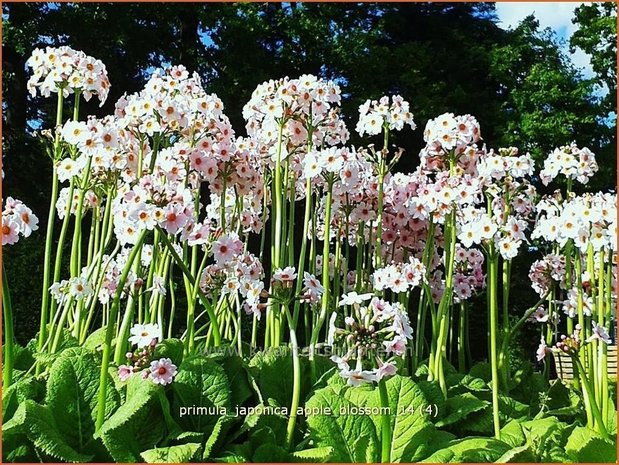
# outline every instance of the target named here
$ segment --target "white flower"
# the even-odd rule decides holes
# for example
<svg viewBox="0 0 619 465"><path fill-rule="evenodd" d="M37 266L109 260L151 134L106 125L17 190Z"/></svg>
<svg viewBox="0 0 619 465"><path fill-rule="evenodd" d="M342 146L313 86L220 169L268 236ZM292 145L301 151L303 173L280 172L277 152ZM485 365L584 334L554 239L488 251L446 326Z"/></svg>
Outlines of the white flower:
<svg viewBox="0 0 619 465"><path fill-rule="evenodd" d="M136 345L139 349L147 346L151 344L154 339L157 339L159 342L162 338L162 334L161 330L157 324L147 324L143 325L139 324L135 324L130 330L131 336L128 341Z"/></svg>
<svg viewBox="0 0 619 465"><path fill-rule="evenodd" d="M363 383L369 383L378 381L378 379L375 371L361 370L341 370L341 376L347 380L347 384L351 385L356 387Z"/></svg>
<svg viewBox="0 0 619 465"><path fill-rule="evenodd" d="M594 340L598 340L607 344L611 344L612 341L607 331L603 326L599 325L594 321L592 323L592 333L590 337L585 341L589 343Z"/></svg>
<svg viewBox="0 0 619 465"><path fill-rule="evenodd" d="M371 299L374 295L371 293L359 294L354 291L352 291L343 295L339 303L339 306L352 305L358 304L359 305L366 301Z"/></svg>

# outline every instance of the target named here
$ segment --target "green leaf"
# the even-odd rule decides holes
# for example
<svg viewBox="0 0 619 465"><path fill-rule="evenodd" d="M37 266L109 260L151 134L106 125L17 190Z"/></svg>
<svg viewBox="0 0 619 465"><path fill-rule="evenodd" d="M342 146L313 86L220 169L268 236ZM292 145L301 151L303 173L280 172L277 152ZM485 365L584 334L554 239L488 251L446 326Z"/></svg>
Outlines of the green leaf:
<svg viewBox="0 0 619 465"><path fill-rule="evenodd" d="M24 402L27 398L37 402L42 401L45 394L45 385L31 376L16 381L8 387L2 390L2 418L4 423L11 419L20 404Z"/></svg>
<svg viewBox="0 0 619 465"><path fill-rule="evenodd" d="M449 392L455 394L470 391L478 392L489 391L490 389L487 382L480 378L475 377L467 374L460 380L458 384L452 387Z"/></svg>
<svg viewBox="0 0 619 465"><path fill-rule="evenodd" d="M503 422L509 421L512 419L527 419L529 411L529 406L518 401L510 397L503 395L499 395L499 411Z"/></svg>
<svg viewBox="0 0 619 465"><path fill-rule="evenodd" d="M566 440L565 436L569 431L568 425L561 422L555 417L546 417L548 418L537 419L520 423L527 438L527 442L531 444L534 453L540 462L565 462L570 460L565 451L564 445Z"/></svg>
<svg viewBox="0 0 619 465"><path fill-rule="evenodd" d="M330 387L326 387L315 392L313 396L307 401L306 406L314 411L321 411L321 414L307 416L307 423L316 447L333 447L333 453L331 460L335 462L375 462L378 458L378 442L373 422L368 416L354 415L340 415L340 409L350 409L353 405L350 401L340 396ZM331 415L325 410L330 409Z"/></svg>
<svg viewBox="0 0 619 465"><path fill-rule="evenodd" d="M104 327L99 328L90 334L86 339L83 344L84 348L92 350L96 350L100 348L105 342L106 338L106 326L102 326Z"/></svg>
<svg viewBox="0 0 619 465"><path fill-rule="evenodd" d="M447 399L445 408L446 414L442 419L436 422L436 427L442 427L453 424L468 417L472 413L479 411L487 407L491 403L479 399L470 393L464 393Z"/></svg>
<svg viewBox="0 0 619 465"><path fill-rule="evenodd" d="M515 421L511 421L501 428L500 435L500 439L504 442L508 444L513 447L517 447L523 444L526 440L521 424Z"/></svg>
<svg viewBox="0 0 619 465"><path fill-rule="evenodd" d="M231 392L231 396L230 401L232 406L242 405L253 395L253 391L251 387L243 359L237 355L228 355L224 357L220 357L217 361L223 368L228 378Z"/></svg>
<svg viewBox="0 0 619 465"><path fill-rule="evenodd" d="M218 444L222 442L224 436L229 429L231 424L236 420L236 417L230 416L224 416L218 418L216 423L206 442L204 446L203 456L203 460L208 460L212 456L214 452L217 448Z"/></svg>
<svg viewBox="0 0 619 465"><path fill-rule="evenodd" d="M170 338L171 339L166 339L157 344L155 350L154 359L166 358L170 358L177 367L181 365L183 358L184 347L183 342L178 339Z"/></svg>
<svg viewBox="0 0 619 465"><path fill-rule="evenodd" d="M279 462L290 462L290 455L284 448L273 443L265 443L258 446L254 453L252 458L252 462L257 463L266 463L270 462L274 463Z"/></svg>
<svg viewBox="0 0 619 465"><path fill-rule="evenodd" d="M292 400L293 378L293 365L290 350L279 348L276 350L268 350L256 354L251 360L249 364L249 371L254 377L256 381L264 399L272 398L276 400L279 405L290 407ZM309 371L302 368L308 362L303 357L301 360L303 377L301 384L302 387L301 398L305 398L309 384Z"/></svg>
<svg viewBox="0 0 619 465"><path fill-rule="evenodd" d="M146 463L186 463L194 459L200 449L201 445L198 443L188 443L185 444L159 448L155 448L144 451L140 454Z"/></svg>
<svg viewBox="0 0 619 465"><path fill-rule="evenodd" d="M68 462L86 462L91 460L93 456L89 454L84 454L77 451L70 446L65 440L58 427L50 410L46 406L42 406L30 400L26 400L18 409L15 413L14 417L3 428L5 435L3 442L9 440L11 433L23 433L36 448L43 453L56 459ZM8 429L9 438L5 437Z"/></svg>
<svg viewBox="0 0 619 465"><path fill-rule="evenodd" d="M527 444L522 446L512 448L505 453L498 459L495 461L498 463L536 463L537 459L536 455L531 451L531 446Z"/></svg>
<svg viewBox="0 0 619 465"><path fill-rule="evenodd" d="M472 366L469 372L470 377L479 378L487 382L490 382L492 378L492 374L491 365L486 362L479 362Z"/></svg>
<svg viewBox="0 0 619 465"><path fill-rule="evenodd" d="M481 462L485 463L490 462L494 462L511 448L508 444L493 438L476 437L455 441L448 447L454 454L454 461L469 463L474 462Z"/></svg>
<svg viewBox="0 0 619 465"><path fill-rule="evenodd" d="M435 431L435 426L428 420L429 416L424 410L428 404L421 389L409 378L396 375L388 379L386 383L389 401L389 406L391 417L392 440L390 448L390 462L416 462L427 454L428 441ZM379 392L376 388L372 400L369 405L377 408L381 407ZM380 428L377 428L377 434L380 435Z"/></svg>
<svg viewBox="0 0 619 465"><path fill-rule="evenodd" d="M204 412L212 414L200 414L179 416L177 421L188 430L205 432L209 431L214 427L218 417L217 410L227 411L230 407L230 392L228 379L222 367L209 358L198 356L184 360L172 385L174 396L174 412L179 415L181 407L191 407L202 408Z"/></svg>
<svg viewBox="0 0 619 465"><path fill-rule="evenodd" d="M95 431L99 386L100 369L97 358L91 351L81 348L75 348L63 352L57 359L51 367L47 386L46 402L59 428L69 445L78 451L85 453L91 449L90 445ZM111 379L107 378L105 418L109 418L119 405L119 396Z"/></svg>
<svg viewBox="0 0 619 465"><path fill-rule="evenodd" d="M565 449L569 456L576 462L600 463L612 463L616 462L617 455L616 450L616 443L606 440L598 433L586 427L576 427L569 437Z"/></svg>
<svg viewBox="0 0 619 465"><path fill-rule="evenodd" d="M444 396L438 381L431 381L423 380L416 383L423 393L428 403L428 404L432 404L437 406L438 412L438 418L442 418L445 413L445 408L446 400Z"/></svg>
<svg viewBox="0 0 619 465"><path fill-rule="evenodd" d="M72 348L79 347L79 344L76 338L72 335L70 331L65 328L62 328L60 334L58 346L55 353L51 354L47 352L38 353L34 353L34 358L39 362L45 366L51 366L61 353L66 350Z"/></svg>
<svg viewBox="0 0 619 465"><path fill-rule="evenodd" d="M430 463L434 464L455 462L457 460L453 460L455 456L454 452L450 448L445 448L435 452L429 457L425 459L420 461L419 463Z"/></svg>
<svg viewBox="0 0 619 465"><path fill-rule="evenodd" d="M163 389L160 385L156 385L149 380L143 380L139 375L131 377L127 383L127 393L126 400L110 418L104 422L96 436L101 438L108 451L117 462L131 462L140 461L140 452L155 445L162 438L164 430L164 420L159 403L159 391Z"/></svg>
<svg viewBox="0 0 619 465"><path fill-rule="evenodd" d="M293 452L292 455L295 461L302 462L325 463L323 462L331 461L331 457L333 453L333 448L328 446L326 447L319 447L297 451Z"/></svg>

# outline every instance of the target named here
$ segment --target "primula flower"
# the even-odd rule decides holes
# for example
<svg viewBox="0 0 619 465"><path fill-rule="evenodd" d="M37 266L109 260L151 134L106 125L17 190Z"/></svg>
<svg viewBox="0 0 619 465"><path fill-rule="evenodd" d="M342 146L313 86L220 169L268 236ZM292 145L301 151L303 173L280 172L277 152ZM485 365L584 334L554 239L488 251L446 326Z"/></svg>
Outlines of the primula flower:
<svg viewBox="0 0 619 465"><path fill-rule="evenodd" d="M131 336L128 341L135 345L139 348L143 348L149 346L155 339L159 341L162 339L162 334L161 330L157 324L136 324L130 329Z"/></svg>
<svg viewBox="0 0 619 465"><path fill-rule="evenodd" d="M393 130L401 131L407 124L414 130L416 126L413 120L413 116L409 109L409 103L403 100L402 96L396 95L390 99L387 95L382 97L378 100L368 100L359 107L359 120L356 127L357 132L362 136L365 134L374 135L381 133L384 127Z"/></svg>
<svg viewBox="0 0 619 465"><path fill-rule="evenodd" d="M2 214L2 229L3 245L11 245L16 243L21 235L28 238L32 233L38 229L38 218L33 214L32 210L19 200L8 196L5 202L5 208Z"/></svg>
<svg viewBox="0 0 619 465"><path fill-rule="evenodd" d="M132 376L134 372L134 368L133 366L125 365L120 365L118 369L118 374L121 381L126 381Z"/></svg>
<svg viewBox="0 0 619 465"><path fill-rule="evenodd" d="M171 359L167 358L163 358L152 362L151 361L149 378L156 384L166 385L171 383L174 377L177 373L177 367L172 363Z"/></svg>
<svg viewBox="0 0 619 465"><path fill-rule="evenodd" d="M223 266L225 265L242 252L243 245L236 234L231 233L231 234L223 236L213 243L213 252L216 263Z"/></svg>
<svg viewBox="0 0 619 465"><path fill-rule="evenodd" d="M73 277L69 282L69 291L72 296L77 300L82 300L86 297L92 295L94 291L91 286L85 278L81 277Z"/></svg>
<svg viewBox="0 0 619 465"><path fill-rule="evenodd" d="M283 283L287 283L293 281L297 276L295 268L290 266L283 269L279 269L275 270L272 280Z"/></svg>
<svg viewBox="0 0 619 465"><path fill-rule="evenodd" d="M597 340L606 344L611 344L612 341L607 331L603 326L599 325L594 321L592 323L592 333L590 337L585 341L588 343L594 340Z"/></svg>
<svg viewBox="0 0 619 465"><path fill-rule="evenodd" d="M97 95L102 105L105 101L109 92L110 84L105 66L101 61L66 46L59 47L48 47L44 50L37 48L26 62L27 66L33 69L33 75L28 81L27 86L32 96L36 96L37 90L45 97L49 97L51 93L62 91L65 97L79 89L87 102L93 95Z"/></svg>
<svg viewBox="0 0 619 465"><path fill-rule="evenodd" d="M360 305L369 300L373 297L372 293L357 294L359 293L352 291L343 295L339 303L340 306L351 305Z"/></svg>
<svg viewBox="0 0 619 465"><path fill-rule="evenodd" d="M347 380L347 384L355 387L360 385L364 383L370 383L378 381L377 373L375 371L365 370L344 370L340 372L342 377Z"/></svg>
<svg viewBox="0 0 619 465"><path fill-rule="evenodd" d="M540 344L536 352L536 358L538 362L544 359L547 354L551 352L551 350L546 344L544 337L542 335Z"/></svg>
<svg viewBox="0 0 619 465"><path fill-rule="evenodd" d="M12 245L18 242L19 238L19 224L12 218L6 218L3 214L2 221L2 245Z"/></svg>

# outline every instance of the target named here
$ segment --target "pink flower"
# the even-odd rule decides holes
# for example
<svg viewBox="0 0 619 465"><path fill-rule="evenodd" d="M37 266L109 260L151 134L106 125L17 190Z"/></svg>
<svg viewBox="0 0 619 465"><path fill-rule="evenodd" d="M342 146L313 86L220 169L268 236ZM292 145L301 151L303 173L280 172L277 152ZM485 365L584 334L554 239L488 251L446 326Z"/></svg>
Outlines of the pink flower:
<svg viewBox="0 0 619 465"><path fill-rule="evenodd" d="M134 366L122 365L118 367L118 374L121 381L126 381L133 375L134 371Z"/></svg>
<svg viewBox="0 0 619 465"><path fill-rule="evenodd" d="M284 283L293 281L297 276L296 271L294 267L287 267L283 269L277 269L274 273L273 280L278 281Z"/></svg>
<svg viewBox="0 0 619 465"><path fill-rule="evenodd" d="M547 346L543 337L542 335L540 344L536 352L536 357L538 362L544 359L547 354L551 352L551 351Z"/></svg>
<svg viewBox="0 0 619 465"><path fill-rule="evenodd" d="M2 245L10 245L15 244L18 240L19 227L18 223L14 220L10 218L3 217L2 222Z"/></svg>
<svg viewBox="0 0 619 465"><path fill-rule="evenodd" d="M162 358L162 359L151 362L150 369L150 379L156 384L166 385L171 383L173 379L177 372L177 368L172 362L169 358Z"/></svg>
<svg viewBox="0 0 619 465"><path fill-rule="evenodd" d="M389 341L384 341L384 343L387 353L393 353L397 355L402 355L406 348L406 338L402 336L396 336L393 340Z"/></svg>
<svg viewBox="0 0 619 465"><path fill-rule="evenodd" d="M380 381L383 377L395 375L397 371L397 369L395 365L391 363L384 363L377 369L376 376L377 380Z"/></svg>
<svg viewBox="0 0 619 465"><path fill-rule="evenodd" d="M163 220L162 225L166 231L170 234L175 234L187 224L189 218L187 216L184 211L184 207L179 204L171 204L166 207L164 212L164 216Z"/></svg>
<svg viewBox="0 0 619 465"><path fill-rule="evenodd" d="M595 322L592 322L592 331L591 337L587 338L586 342L590 342L596 340L609 344L612 342L608 333L603 326L599 325Z"/></svg>
<svg viewBox="0 0 619 465"><path fill-rule="evenodd" d="M242 252L243 244L235 235L227 235L222 237L213 244L213 252L216 263L220 265L225 265Z"/></svg>
<svg viewBox="0 0 619 465"><path fill-rule="evenodd" d="M375 371L359 370L344 370L340 373L342 377L347 380L347 383L352 386L358 386L364 382L370 383L378 380Z"/></svg>

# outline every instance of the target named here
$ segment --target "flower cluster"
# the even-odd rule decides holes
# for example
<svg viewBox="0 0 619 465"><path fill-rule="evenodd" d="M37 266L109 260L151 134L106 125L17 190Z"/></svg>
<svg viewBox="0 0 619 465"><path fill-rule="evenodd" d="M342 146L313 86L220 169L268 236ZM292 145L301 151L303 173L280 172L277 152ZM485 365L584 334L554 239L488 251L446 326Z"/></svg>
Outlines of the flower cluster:
<svg viewBox="0 0 619 465"><path fill-rule="evenodd" d="M390 264L382 268L377 269L372 276L373 288L377 291L381 291L388 289L395 293L400 293L405 292L413 288L418 286L421 282L425 274L425 268L419 260L414 257L410 257L407 263L398 263Z"/></svg>
<svg viewBox="0 0 619 465"><path fill-rule="evenodd" d="M280 127L291 148L305 146L309 143L319 148L324 144L331 146L347 142L349 135L348 131L337 110L341 101L340 88L333 82L319 79L315 76L307 74L295 79L286 78L264 82L255 89L249 101L243 108L243 116L247 122L246 128L248 135L266 146L272 158L281 147L275 147ZM286 158L286 154L280 154L282 160Z"/></svg>
<svg viewBox="0 0 619 465"><path fill-rule="evenodd" d="M75 277L52 284L49 289L50 293L56 300L59 304L63 302L67 295L78 301L83 300L94 294L94 290L84 275Z"/></svg>
<svg viewBox="0 0 619 465"><path fill-rule="evenodd" d="M555 149L544 161L544 167L540 172L540 177L543 184L547 185L560 174L565 176L568 179L575 180L582 184L587 184L589 180L599 169L593 153L587 148L578 148L575 142L567 146L563 146Z"/></svg>
<svg viewBox="0 0 619 465"><path fill-rule="evenodd" d="M38 229L38 218L33 214L32 210L21 201L11 197L7 197L4 210L2 212L2 245L12 245L18 242L20 236L29 237L32 233Z"/></svg>
<svg viewBox="0 0 619 465"><path fill-rule="evenodd" d="M81 92L87 101L94 95L98 97L102 106L105 101L109 92L110 84L105 65L99 60L87 55L83 52L74 50L67 46L48 47L44 50L36 48L25 64L32 69L33 73L28 82L27 86L32 96L36 96L37 90L43 97L49 97L51 93L62 91L65 97L76 91Z"/></svg>
<svg viewBox="0 0 619 465"><path fill-rule="evenodd" d="M121 381L126 381L132 376L139 373L142 379L148 379L157 384L166 385L171 383L177 373L177 368L169 358L162 358L157 360L153 360L157 344L161 341L162 337L161 330L157 324L136 324L131 329L131 336L128 341L137 346L137 352L127 352L126 357L129 363L119 366L118 370L118 374Z"/></svg>
<svg viewBox="0 0 619 465"><path fill-rule="evenodd" d="M471 297L477 290L485 288L486 284L486 278L483 272L484 256L480 250L472 248L467 250L458 245L456 246L455 261L454 284L454 302L458 303Z"/></svg>
<svg viewBox="0 0 619 465"><path fill-rule="evenodd" d="M255 314L259 319L261 315L260 299L264 290L264 270L258 258L249 252L243 252L244 245L235 233L231 233L222 236L213 243L213 253L216 263L205 267L200 279L200 287L206 295L211 296L222 294L234 297L239 293L245 299L244 308L248 314Z"/></svg>
<svg viewBox="0 0 619 465"><path fill-rule="evenodd" d="M378 101L374 100L368 100L359 107L359 120L356 126L356 130L362 137L364 134L373 135L380 134L384 129L401 131L407 124L414 130L416 126L413 120L413 115L410 111L408 102L398 95L393 95L390 100L389 96L383 96Z"/></svg>
<svg viewBox="0 0 619 465"><path fill-rule="evenodd" d="M421 165L424 169L435 170L442 170L448 167L448 156L454 157L452 161L459 161L460 156L464 165L471 164L469 159L476 160L477 154L475 144L481 139L479 123L472 115L455 115L451 113L445 113L428 121L424 131L425 148L420 151Z"/></svg>
<svg viewBox="0 0 619 465"><path fill-rule="evenodd" d="M412 338L412 331L406 311L402 304L398 303L392 304L370 294L359 295L353 292L343 296L341 305L352 305L352 314L344 319L344 328L336 327L337 313L333 312L330 320L329 333L327 344L343 350L343 356L335 355L331 358L339 367L341 376L351 385L356 386L364 382L376 382L384 377L397 373L396 358L404 355L408 340ZM370 299L369 305L364 303Z"/></svg>
<svg viewBox="0 0 619 465"><path fill-rule="evenodd" d="M554 242L563 247L571 240L578 249L585 253L590 243L596 252L602 249L611 250L616 250L617 234L617 223L616 194L596 193L573 197L562 203L553 198L548 198L539 204L537 222L531 238L542 238L549 242Z"/></svg>
<svg viewBox="0 0 619 465"><path fill-rule="evenodd" d="M566 261L564 255L547 254L541 259L536 261L530 266L529 277L532 283L532 287L538 295L542 296L546 295L549 291L553 282L559 283L561 288L565 289L566 285L565 278L565 267Z"/></svg>

